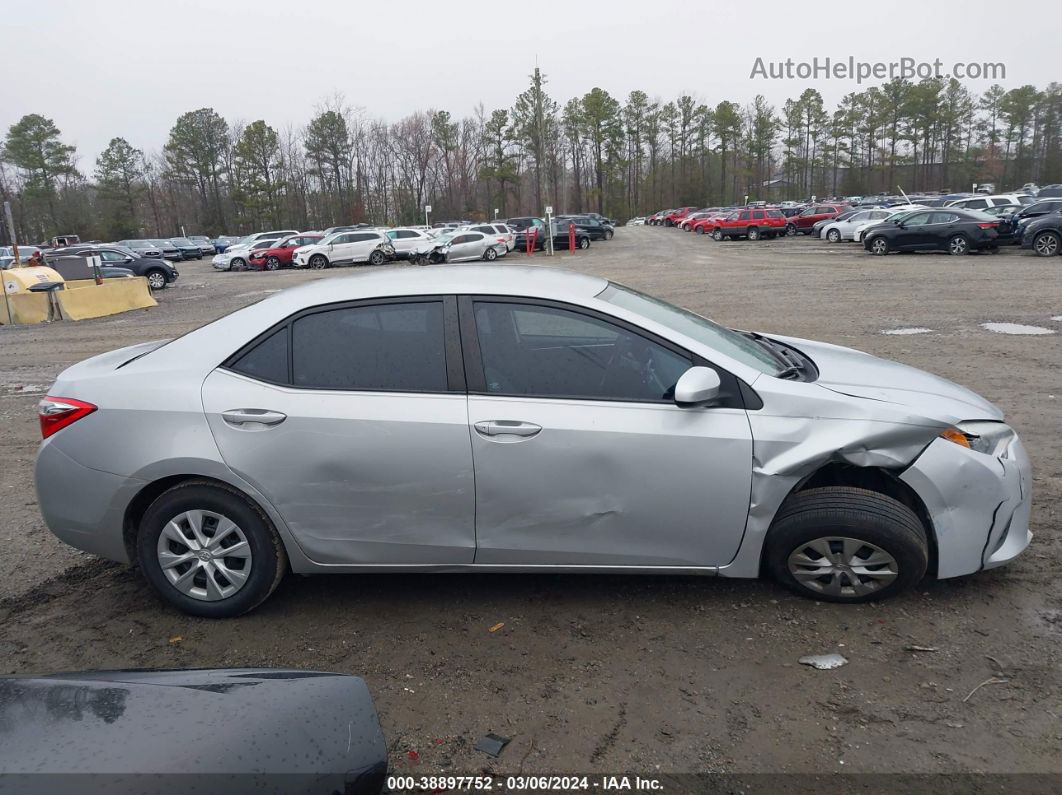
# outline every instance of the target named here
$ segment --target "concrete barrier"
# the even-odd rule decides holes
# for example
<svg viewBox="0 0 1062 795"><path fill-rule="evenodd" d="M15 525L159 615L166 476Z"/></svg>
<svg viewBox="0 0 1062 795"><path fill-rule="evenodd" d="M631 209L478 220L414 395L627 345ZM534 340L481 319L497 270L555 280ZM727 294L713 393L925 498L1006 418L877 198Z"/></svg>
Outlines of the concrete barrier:
<svg viewBox="0 0 1062 795"><path fill-rule="evenodd" d="M8 295L6 301L0 301L0 325L31 324L46 322L49 318L49 299L47 293L31 293L27 292Z"/></svg>
<svg viewBox="0 0 1062 795"><path fill-rule="evenodd" d="M93 280L68 281L64 290L54 293L62 315L63 319L80 320L117 314L135 309L157 306L144 277L104 279L102 284L97 285Z"/></svg>

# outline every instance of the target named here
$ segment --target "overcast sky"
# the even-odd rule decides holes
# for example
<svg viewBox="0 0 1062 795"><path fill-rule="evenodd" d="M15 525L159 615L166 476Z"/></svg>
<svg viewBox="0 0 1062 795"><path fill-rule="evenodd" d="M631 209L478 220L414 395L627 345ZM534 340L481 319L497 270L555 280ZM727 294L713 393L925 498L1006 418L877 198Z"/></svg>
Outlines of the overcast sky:
<svg viewBox="0 0 1062 795"><path fill-rule="evenodd" d="M548 91L559 103L599 85L621 100L634 88L668 100L686 92L712 105L724 99L745 103L761 92L776 106L812 85L830 106L846 93L881 82L828 79L762 80L749 77L758 56L767 61L826 59L890 62L906 56L921 61L943 60L945 72L956 62L1003 62L1007 79L965 81L978 92L996 81L1008 88L1030 83L1042 88L1059 73L1053 64L1059 25L1049 24L1045 14L1060 16L1056 0L1021 7L1039 15L1043 24L1023 24L1021 11L995 1L815 4L797 0L724 3L608 0L602 3L357 0L168 0L5 0L1 11L0 132L28 112L53 118L67 141L78 145L81 170L91 172L96 154L116 135L149 152L161 148L178 114L209 105L230 121L264 119L276 128L304 124L322 102L338 93L371 116L394 120L412 111L435 108L463 117L481 102L487 110L511 107L537 60L549 80Z"/></svg>

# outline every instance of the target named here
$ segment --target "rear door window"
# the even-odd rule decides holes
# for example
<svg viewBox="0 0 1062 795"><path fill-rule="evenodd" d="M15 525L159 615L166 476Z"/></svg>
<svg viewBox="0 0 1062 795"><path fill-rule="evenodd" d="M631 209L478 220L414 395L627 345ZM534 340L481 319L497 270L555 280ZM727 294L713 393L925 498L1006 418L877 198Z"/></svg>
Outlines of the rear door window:
<svg viewBox="0 0 1062 795"><path fill-rule="evenodd" d="M348 307L323 311L299 317L292 324L292 352L293 386L323 389L415 392L447 392L447 377L444 341L443 305L441 300Z"/></svg>

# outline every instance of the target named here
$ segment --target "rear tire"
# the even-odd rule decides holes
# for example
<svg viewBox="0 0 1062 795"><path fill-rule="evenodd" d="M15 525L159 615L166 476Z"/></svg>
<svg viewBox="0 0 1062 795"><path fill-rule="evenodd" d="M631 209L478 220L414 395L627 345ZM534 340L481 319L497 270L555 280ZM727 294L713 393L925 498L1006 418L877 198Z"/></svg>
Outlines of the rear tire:
<svg viewBox="0 0 1062 795"><path fill-rule="evenodd" d="M753 241L759 240L761 236L759 230L755 228L750 228L747 233L748 240Z"/></svg>
<svg viewBox="0 0 1062 795"><path fill-rule="evenodd" d="M775 518L765 542L764 561L768 570L775 579L802 596L830 602L865 602L889 597L919 582L927 570L929 553L925 530L917 515L909 508L896 500L876 492L852 487L827 487L800 492L788 498Z"/></svg>
<svg viewBox="0 0 1062 795"><path fill-rule="evenodd" d="M587 249L590 245L590 240L586 237L578 239L577 246L580 249Z"/></svg>
<svg viewBox="0 0 1062 795"><path fill-rule="evenodd" d="M715 229L712 233L713 240L718 241L722 241L724 237L720 229Z"/></svg>
<svg viewBox="0 0 1062 795"><path fill-rule="evenodd" d="M950 255L961 256L966 255L970 253L971 247L968 239L962 235L956 235L948 240L948 251Z"/></svg>
<svg viewBox="0 0 1062 795"><path fill-rule="evenodd" d="M1034 239L1032 248L1038 256L1047 257L1058 255L1062 245L1062 240L1058 235L1049 231L1038 234Z"/></svg>
<svg viewBox="0 0 1062 795"><path fill-rule="evenodd" d="M498 255L496 250L492 247L487 249L486 249L483 255L483 259L488 262L492 262L496 260Z"/></svg>
<svg viewBox="0 0 1062 795"><path fill-rule="evenodd" d="M250 611L264 601L278 585L288 568L287 554L277 532L262 510L234 488L206 481L187 481L171 488L158 497L149 507L141 520L136 541L138 563L146 579L166 602L188 614L212 618L234 617ZM216 545L207 569L193 553L195 549L209 549L195 540L197 536L185 522L189 514L201 516L199 531L208 541L222 532L222 521L209 517L219 517L232 523L246 542L240 545L235 535L223 538L230 546ZM223 552L235 550L233 543L243 548L247 555L243 565L250 570L232 595L212 599L205 598L209 594L220 597L227 582L231 588L238 579L228 580L214 561L230 571L244 572L234 566L240 557L225 556ZM166 568L174 574L166 575L161 558L165 553L172 559L188 555L190 561ZM170 576L183 578L184 591L171 581ZM184 539L175 541L174 528L179 530ZM206 578L213 577L213 590Z"/></svg>

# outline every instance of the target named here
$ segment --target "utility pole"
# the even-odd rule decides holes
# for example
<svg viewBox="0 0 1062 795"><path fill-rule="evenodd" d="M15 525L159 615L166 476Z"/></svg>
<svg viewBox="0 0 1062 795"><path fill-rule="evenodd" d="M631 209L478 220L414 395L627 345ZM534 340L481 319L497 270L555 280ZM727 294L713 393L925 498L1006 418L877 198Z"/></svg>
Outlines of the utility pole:
<svg viewBox="0 0 1062 795"><path fill-rule="evenodd" d="M4 201L4 211L6 222L11 241L11 244L14 257L14 265L21 266L21 262L18 249L17 237L13 220L11 206L9 201Z"/></svg>

